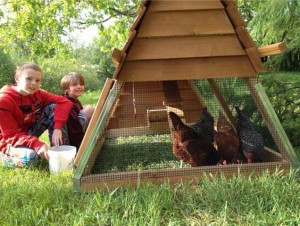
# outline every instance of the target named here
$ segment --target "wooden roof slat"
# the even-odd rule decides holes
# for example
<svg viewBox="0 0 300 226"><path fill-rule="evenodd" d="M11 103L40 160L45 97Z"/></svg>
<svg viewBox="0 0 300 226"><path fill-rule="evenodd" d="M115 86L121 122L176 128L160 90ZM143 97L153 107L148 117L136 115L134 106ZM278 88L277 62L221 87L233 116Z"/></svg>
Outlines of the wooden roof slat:
<svg viewBox="0 0 300 226"><path fill-rule="evenodd" d="M208 0L204 1L194 0L189 0L185 1L181 0L169 0L167 1L153 1L150 6L149 8L149 12L173 11L196 10L200 10L217 9L223 9L224 7L220 1L218 0Z"/></svg>
<svg viewBox="0 0 300 226"><path fill-rule="evenodd" d="M256 72L253 67L247 56L232 56L230 57L202 58L175 59L171 60L157 60L135 61L127 61L120 72L118 78L121 82L130 81L151 81L174 80L186 80L207 78L226 77L238 77L255 76Z"/></svg>
<svg viewBox="0 0 300 226"><path fill-rule="evenodd" d="M217 36L199 36L177 37L165 37L157 39L136 39L129 51L127 58L127 60L166 59L186 58L195 57L205 57L226 56L241 55L245 55L245 52L242 47L236 35L232 34L233 35Z"/></svg>
<svg viewBox="0 0 300 226"><path fill-rule="evenodd" d="M223 34L231 34L235 32L230 21L226 14L225 10L199 11L195 10L195 11L162 12L150 13L152 12L147 12L142 21L140 27L137 37L139 38L146 37L148 38L153 37L176 36L187 36L200 35Z"/></svg>

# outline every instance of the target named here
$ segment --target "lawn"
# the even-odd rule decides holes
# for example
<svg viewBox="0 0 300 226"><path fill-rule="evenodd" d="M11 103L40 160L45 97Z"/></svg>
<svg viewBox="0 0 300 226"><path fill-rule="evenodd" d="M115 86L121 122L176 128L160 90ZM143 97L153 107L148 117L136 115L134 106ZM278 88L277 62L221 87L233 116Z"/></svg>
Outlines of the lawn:
<svg viewBox="0 0 300 226"><path fill-rule="evenodd" d="M42 167L35 169L9 169L0 167L0 193L1 197L0 212L0 225L140 225L247 225L298 225L300 221L300 216L298 212L300 205L300 187L297 174L293 171L284 176L279 172L272 176L266 173L259 177L246 178L242 176L237 176L231 179L219 178L212 178L208 175L196 185L186 184L171 185L167 183L159 185L143 185L137 188L121 188L85 194L72 192L72 186L71 173L66 173L53 176L49 174L48 170Z"/></svg>
<svg viewBox="0 0 300 226"><path fill-rule="evenodd" d="M97 191L92 193L73 193L72 172L55 175L50 175L47 163L43 163L36 168L22 169L18 168L12 169L0 167L0 194L1 198L0 205L0 225L6 226L11 225L118 225L230 225L300 225L299 211L300 207L300 188L298 171L292 170L284 175L278 170L273 176L266 172L261 176L245 177L241 175L228 179L224 177L214 178L209 175L195 184L181 184L171 185L167 183L157 185L145 184L133 189L125 187L112 190ZM96 104L99 93L88 92L81 100L83 104L90 103ZM42 139L47 140L46 133ZM117 143L110 143L111 147ZM299 147L296 152L300 153Z"/></svg>

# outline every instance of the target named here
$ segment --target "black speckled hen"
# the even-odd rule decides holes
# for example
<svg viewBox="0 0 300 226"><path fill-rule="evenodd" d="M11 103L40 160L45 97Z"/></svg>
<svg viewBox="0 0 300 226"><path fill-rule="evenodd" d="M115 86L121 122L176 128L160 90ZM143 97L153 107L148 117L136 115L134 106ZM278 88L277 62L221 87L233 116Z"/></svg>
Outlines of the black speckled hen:
<svg viewBox="0 0 300 226"><path fill-rule="evenodd" d="M237 114L237 131L240 138L241 143L240 147L242 152L245 156L247 160L248 163L259 162L263 161L262 160L262 153L264 148L264 144L262 135L256 131L256 130L252 122L244 114L239 108L240 107L235 107Z"/></svg>
<svg viewBox="0 0 300 226"><path fill-rule="evenodd" d="M173 135L173 152L176 157L182 162L186 162L193 166L216 165L220 159L219 154L215 149L211 142L206 139L206 136L202 136L189 126L185 125L177 114L173 112L169 112L169 117L171 121L174 128Z"/></svg>

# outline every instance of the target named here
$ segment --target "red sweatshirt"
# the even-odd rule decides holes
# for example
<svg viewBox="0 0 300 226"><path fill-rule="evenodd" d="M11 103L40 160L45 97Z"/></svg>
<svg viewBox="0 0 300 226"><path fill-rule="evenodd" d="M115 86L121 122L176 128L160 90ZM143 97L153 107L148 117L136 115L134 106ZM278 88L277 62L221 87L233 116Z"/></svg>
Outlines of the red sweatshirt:
<svg viewBox="0 0 300 226"><path fill-rule="evenodd" d="M24 146L29 147L37 151L44 143L34 136L28 135L29 128L33 125L37 118L41 113L44 107L51 103L55 103L56 104L54 112L54 129L61 129L66 122L68 118L72 103L64 97L47 92L43 90L39 90L33 94L23 96L13 89L11 85L5 85L0 91L0 152L6 152L7 146L9 144L13 146Z"/></svg>

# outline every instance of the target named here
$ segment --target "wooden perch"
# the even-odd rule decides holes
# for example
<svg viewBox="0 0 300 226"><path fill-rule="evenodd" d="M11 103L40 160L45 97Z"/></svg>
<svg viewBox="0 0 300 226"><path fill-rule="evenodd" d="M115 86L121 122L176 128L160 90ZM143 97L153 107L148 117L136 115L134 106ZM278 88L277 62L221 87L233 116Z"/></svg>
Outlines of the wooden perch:
<svg viewBox="0 0 300 226"><path fill-rule="evenodd" d="M268 56L275 55L287 52L288 50L287 46L286 46L285 42L280 42L278 43L277 43L269 45L259 47L257 53L258 51L259 56L262 57Z"/></svg>
<svg viewBox="0 0 300 226"><path fill-rule="evenodd" d="M112 60L115 66L116 66L117 68L120 63L122 59L123 55L122 51L118 50L120 49L114 48L114 49L112 53Z"/></svg>

